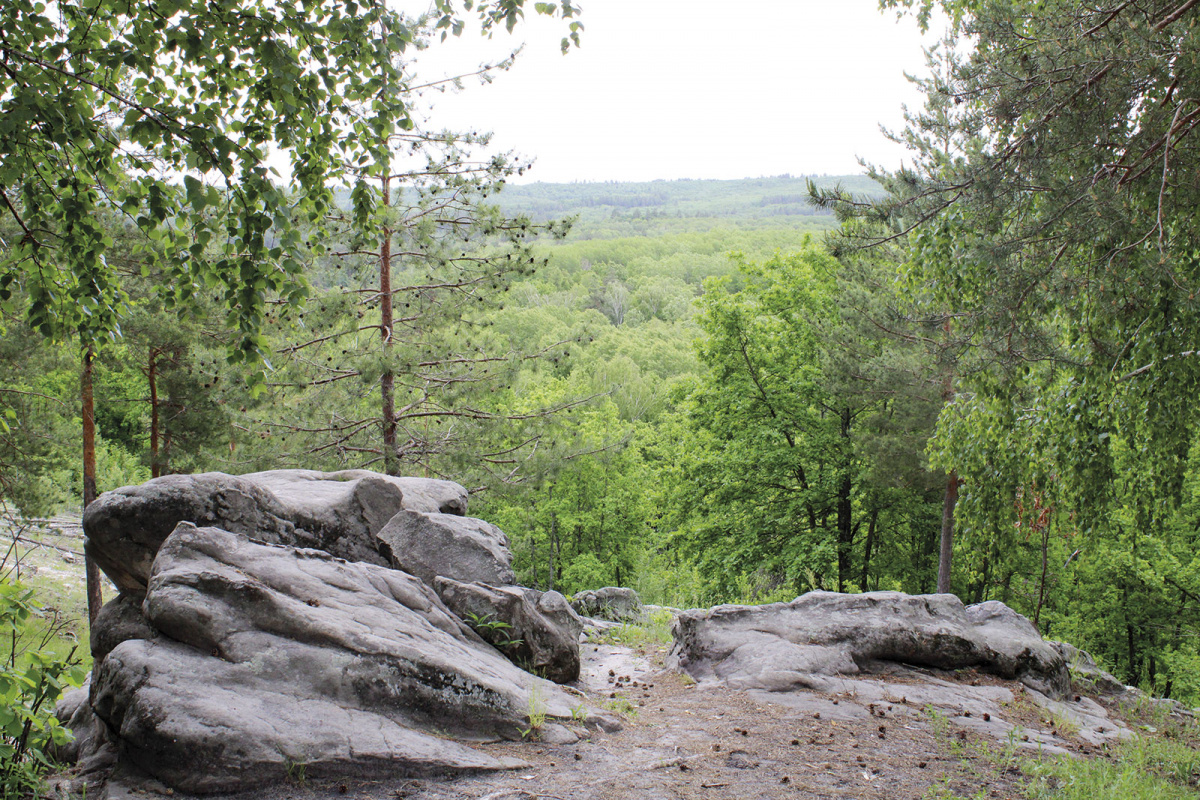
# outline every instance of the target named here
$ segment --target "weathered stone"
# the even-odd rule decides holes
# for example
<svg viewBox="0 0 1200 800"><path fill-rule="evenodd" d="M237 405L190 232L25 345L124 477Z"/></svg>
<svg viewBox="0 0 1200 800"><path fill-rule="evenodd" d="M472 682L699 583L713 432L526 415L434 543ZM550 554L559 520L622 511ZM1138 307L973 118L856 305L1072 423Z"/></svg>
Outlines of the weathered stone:
<svg viewBox="0 0 1200 800"><path fill-rule="evenodd" d="M1058 651L1066 663L1073 683L1077 685L1079 691L1097 692L1109 696L1119 696L1128 693L1131 689L1111 674L1100 668L1088 652L1081 650L1066 642L1052 641L1048 643Z"/></svg>
<svg viewBox="0 0 1200 800"><path fill-rule="evenodd" d="M513 584L514 580L507 537L499 528L482 520L452 515L403 511L396 514L377 535L380 550L394 568L414 575L432 586L435 578L440 576L463 582L480 582L495 585Z"/></svg>
<svg viewBox="0 0 1200 800"><path fill-rule="evenodd" d="M99 738L102 734L102 723L94 715L88 702L90 687L90 681L82 687L65 692L55 705L55 716L62 725L72 731L73 736L72 740L61 745L52 746L51 750L54 758L62 763L73 763L78 760L80 753L90 753L96 750Z"/></svg>
<svg viewBox="0 0 1200 800"><path fill-rule="evenodd" d="M361 470L327 473L302 470L280 470L237 477L218 473L164 476L142 484L104 493L84 511L87 552L122 591L143 593L158 548L179 522L217 526L260 542L317 548L343 558L386 566L388 561L379 553L375 535L401 508L465 511L467 494L462 487L450 482L385 476Z"/></svg>
<svg viewBox="0 0 1200 800"><path fill-rule="evenodd" d="M894 662L948 669L975 667L1007 679L1018 679L1052 697L1062 697L1070 688L1064 658L1041 638L1029 622L997 602L969 610L952 594L911 596L890 591L852 595L812 591L791 602L757 606L726 606L682 612L671 625L675 640L671 656L673 663L697 679L717 679L739 688L784 691L800 687L825 688L822 676L853 675L874 670L876 662Z"/></svg>
<svg viewBox="0 0 1200 800"><path fill-rule="evenodd" d="M400 490L402 496L401 505L404 509L429 513L442 513L462 516L467 512L469 496L464 487L452 481L424 478L391 476L360 469L329 472L295 469L285 469L246 474L241 477L270 490L285 504L297 508L309 507L317 514L324 514L323 507L339 501L337 484L344 486L364 480L381 481ZM395 511L385 517L379 514L374 521L380 529ZM369 511L370 499L364 496L363 506Z"/></svg>
<svg viewBox="0 0 1200 800"><path fill-rule="evenodd" d="M179 790L199 793L243 790L280 780L299 769L309 776L508 768L516 764L484 755L450 739L519 738L534 704L551 721L569 719L579 703L550 683L517 669L449 612L429 587L410 575L369 564L347 562L317 551L253 543L235 533L181 523L159 549L143 606L148 625L161 634L157 639L130 638L113 647L96 671L90 704L118 743L121 761ZM591 711L588 723L612 724L602 712Z"/></svg>
<svg viewBox="0 0 1200 800"><path fill-rule="evenodd" d="M617 622L636 622L642 620L643 608L640 598L635 590L621 587L606 587L596 590L585 590L574 595L571 603L574 610L582 616Z"/></svg>
<svg viewBox="0 0 1200 800"><path fill-rule="evenodd" d="M482 583L465 583L438 576L433 586L447 607L516 664L529 671L558 683L573 682L579 677L580 665L579 636L583 629L583 623L558 591L545 592L518 586L494 586Z"/></svg>
<svg viewBox="0 0 1200 800"><path fill-rule="evenodd" d="M102 607L91 626L90 635L90 646L94 666L98 666L109 652L122 642L132 639L155 639L160 634L148 625L142 612L143 595L122 593Z"/></svg>

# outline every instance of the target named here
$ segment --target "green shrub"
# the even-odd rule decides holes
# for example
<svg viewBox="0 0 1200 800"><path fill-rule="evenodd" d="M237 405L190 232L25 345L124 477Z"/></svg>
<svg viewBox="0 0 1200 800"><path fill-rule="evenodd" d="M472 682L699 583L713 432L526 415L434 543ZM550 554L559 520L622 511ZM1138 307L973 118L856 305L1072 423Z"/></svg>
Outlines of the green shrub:
<svg viewBox="0 0 1200 800"><path fill-rule="evenodd" d="M0 636L4 657L0 667L0 795L5 800L15 800L42 796L42 775L55 766L48 752L51 745L67 743L71 732L61 726L53 713L55 703L66 688L81 685L84 675L73 650L64 658L45 650L50 633L43 633L40 638L30 638L31 621L43 612L32 591L4 575L0 579Z"/></svg>

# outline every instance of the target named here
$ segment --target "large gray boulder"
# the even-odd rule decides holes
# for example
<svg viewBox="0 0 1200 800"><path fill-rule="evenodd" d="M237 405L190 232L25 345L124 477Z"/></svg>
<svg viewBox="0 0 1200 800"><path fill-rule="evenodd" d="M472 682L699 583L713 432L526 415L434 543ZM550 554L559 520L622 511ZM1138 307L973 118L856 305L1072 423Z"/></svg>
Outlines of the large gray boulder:
<svg viewBox="0 0 1200 800"><path fill-rule="evenodd" d="M1111 697L1118 697L1137 690L1128 686L1114 676L1097 665L1091 654L1067 642L1052 641L1047 642L1060 653L1066 663L1076 691L1092 692Z"/></svg>
<svg viewBox="0 0 1200 800"><path fill-rule="evenodd" d="M581 591L572 597L572 606L576 612L587 617L623 623L639 622L643 617L644 609L639 596L634 589L619 587L606 587L601 589Z"/></svg>
<svg viewBox="0 0 1200 800"><path fill-rule="evenodd" d="M895 592L848 594L812 591L791 602L756 606L726 606L682 612L671 625L675 641L671 654L672 663L698 680L718 679L738 688L781 691L803 688L828 689L828 677L871 672L891 662L947 669L974 667L1004 678L1017 679L1056 699L1068 693L1071 681L1060 653L1043 640L1027 619L994 601L967 609L955 595L907 595Z"/></svg>
<svg viewBox="0 0 1200 800"><path fill-rule="evenodd" d="M574 736L555 721L569 719L580 704L552 684L516 668L448 611L430 588L411 575L369 564L346 562L319 551L259 544L231 532L181 523L159 548L142 607L152 638L124 620L117 628L132 635L115 645L95 670L89 704L116 745L121 765L150 775L177 790L198 793L241 791L278 781L300 769L308 776L512 768L516 762L487 756L453 739L520 738L532 708L547 715L546 734L558 740ZM610 726L612 718L593 709L588 722ZM125 620L128 602L112 617Z"/></svg>
<svg viewBox="0 0 1200 800"><path fill-rule="evenodd" d="M144 593L152 562L162 541L183 521L243 534L255 541L321 549L342 558L387 566L387 560L379 553L375 535L401 509L464 514L467 503L466 489L449 481L391 477L360 470L326 473L304 470L278 470L235 477L221 473L164 476L138 486L125 487L103 494L83 513L87 552L122 591Z"/></svg>
<svg viewBox="0 0 1200 800"><path fill-rule="evenodd" d="M496 585L512 584L515 580L511 565L512 557L505 534L495 526L480 519L437 513L426 513L405 510L395 514L377 535L379 549L394 568L410 573L432 586L436 577L444 577L463 582L479 582Z"/></svg>
<svg viewBox="0 0 1200 800"><path fill-rule="evenodd" d="M583 630L583 623L561 594L554 591L544 592L521 586L495 586L479 582L465 583L439 576L433 584L436 592L449 609L515 663L527 670L557 683L569 683L578 679L580 671L579 637Z"/></svg>

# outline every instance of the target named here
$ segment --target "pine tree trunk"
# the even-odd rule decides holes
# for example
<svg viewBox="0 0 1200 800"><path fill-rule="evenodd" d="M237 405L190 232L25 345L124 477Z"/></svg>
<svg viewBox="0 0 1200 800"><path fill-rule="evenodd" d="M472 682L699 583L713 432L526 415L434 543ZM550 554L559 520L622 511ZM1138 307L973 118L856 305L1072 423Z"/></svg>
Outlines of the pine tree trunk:
<svg viewBox="0 0 1200 800"><path fill-rule="evenodd" d="M388 367L380 377L381 399L381 415L384 468L385 474L399 475L397 443L397 430L394 401L394 372ZM380 320L380 329L385 354L393 346L393 303L391 283L391 228L385 224L382 230L379 264ZM382 190L384 206L390 206L390 176L384 176Z"/></svg>
<svg viewBox="0 0 1200 800"><path fill-rule="evenodd" d="M83 348L81 383L82 428L83 448L83 502L85 508L97 498L95 435L95 420L93 390L93 372L94 350L90 344ZM87 594L89 623L94 623L103 603L100 572L94 560L85 554L86 590Z"/></svg>

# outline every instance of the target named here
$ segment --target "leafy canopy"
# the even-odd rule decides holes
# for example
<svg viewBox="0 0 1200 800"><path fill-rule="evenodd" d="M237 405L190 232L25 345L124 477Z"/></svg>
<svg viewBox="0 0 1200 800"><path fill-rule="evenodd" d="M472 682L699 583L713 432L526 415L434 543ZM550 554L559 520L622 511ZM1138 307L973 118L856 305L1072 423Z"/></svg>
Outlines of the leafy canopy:
<svg viewBox="0 0 1200 800"><path fill-rule="evenodd" d="M201 291L218 291L241 337L231 358L256 361L266 345L259 333L268 296L277 292L296 305L306 296L300 269L310 244L302 232L333 208L332 183L349 174L359 179L386 174L390 168L389 135L412 129L410 73L405 59L432 36L461 33L466 13L473 12L487 35L500 25L511 30L524 13L524 0L435 1L430 14L415 19L389 8L385 0L153 0L133 4L119 0L12 0L0 8L0 211L15 223L19 233L0 244L0 303L27 295L29 322L46 336L81 335L88 341L116 334L123 300L120 277L104 258L112 240L98 222L98 207L119 208L137 225L165 266L175 302L188 302ZM568 1L536 4L536 12L573 18L576 9ZM275 181L269 157L285 162L294 184L287 193ZM570 37L578 42L579 22L570 22Z"/></svg>

